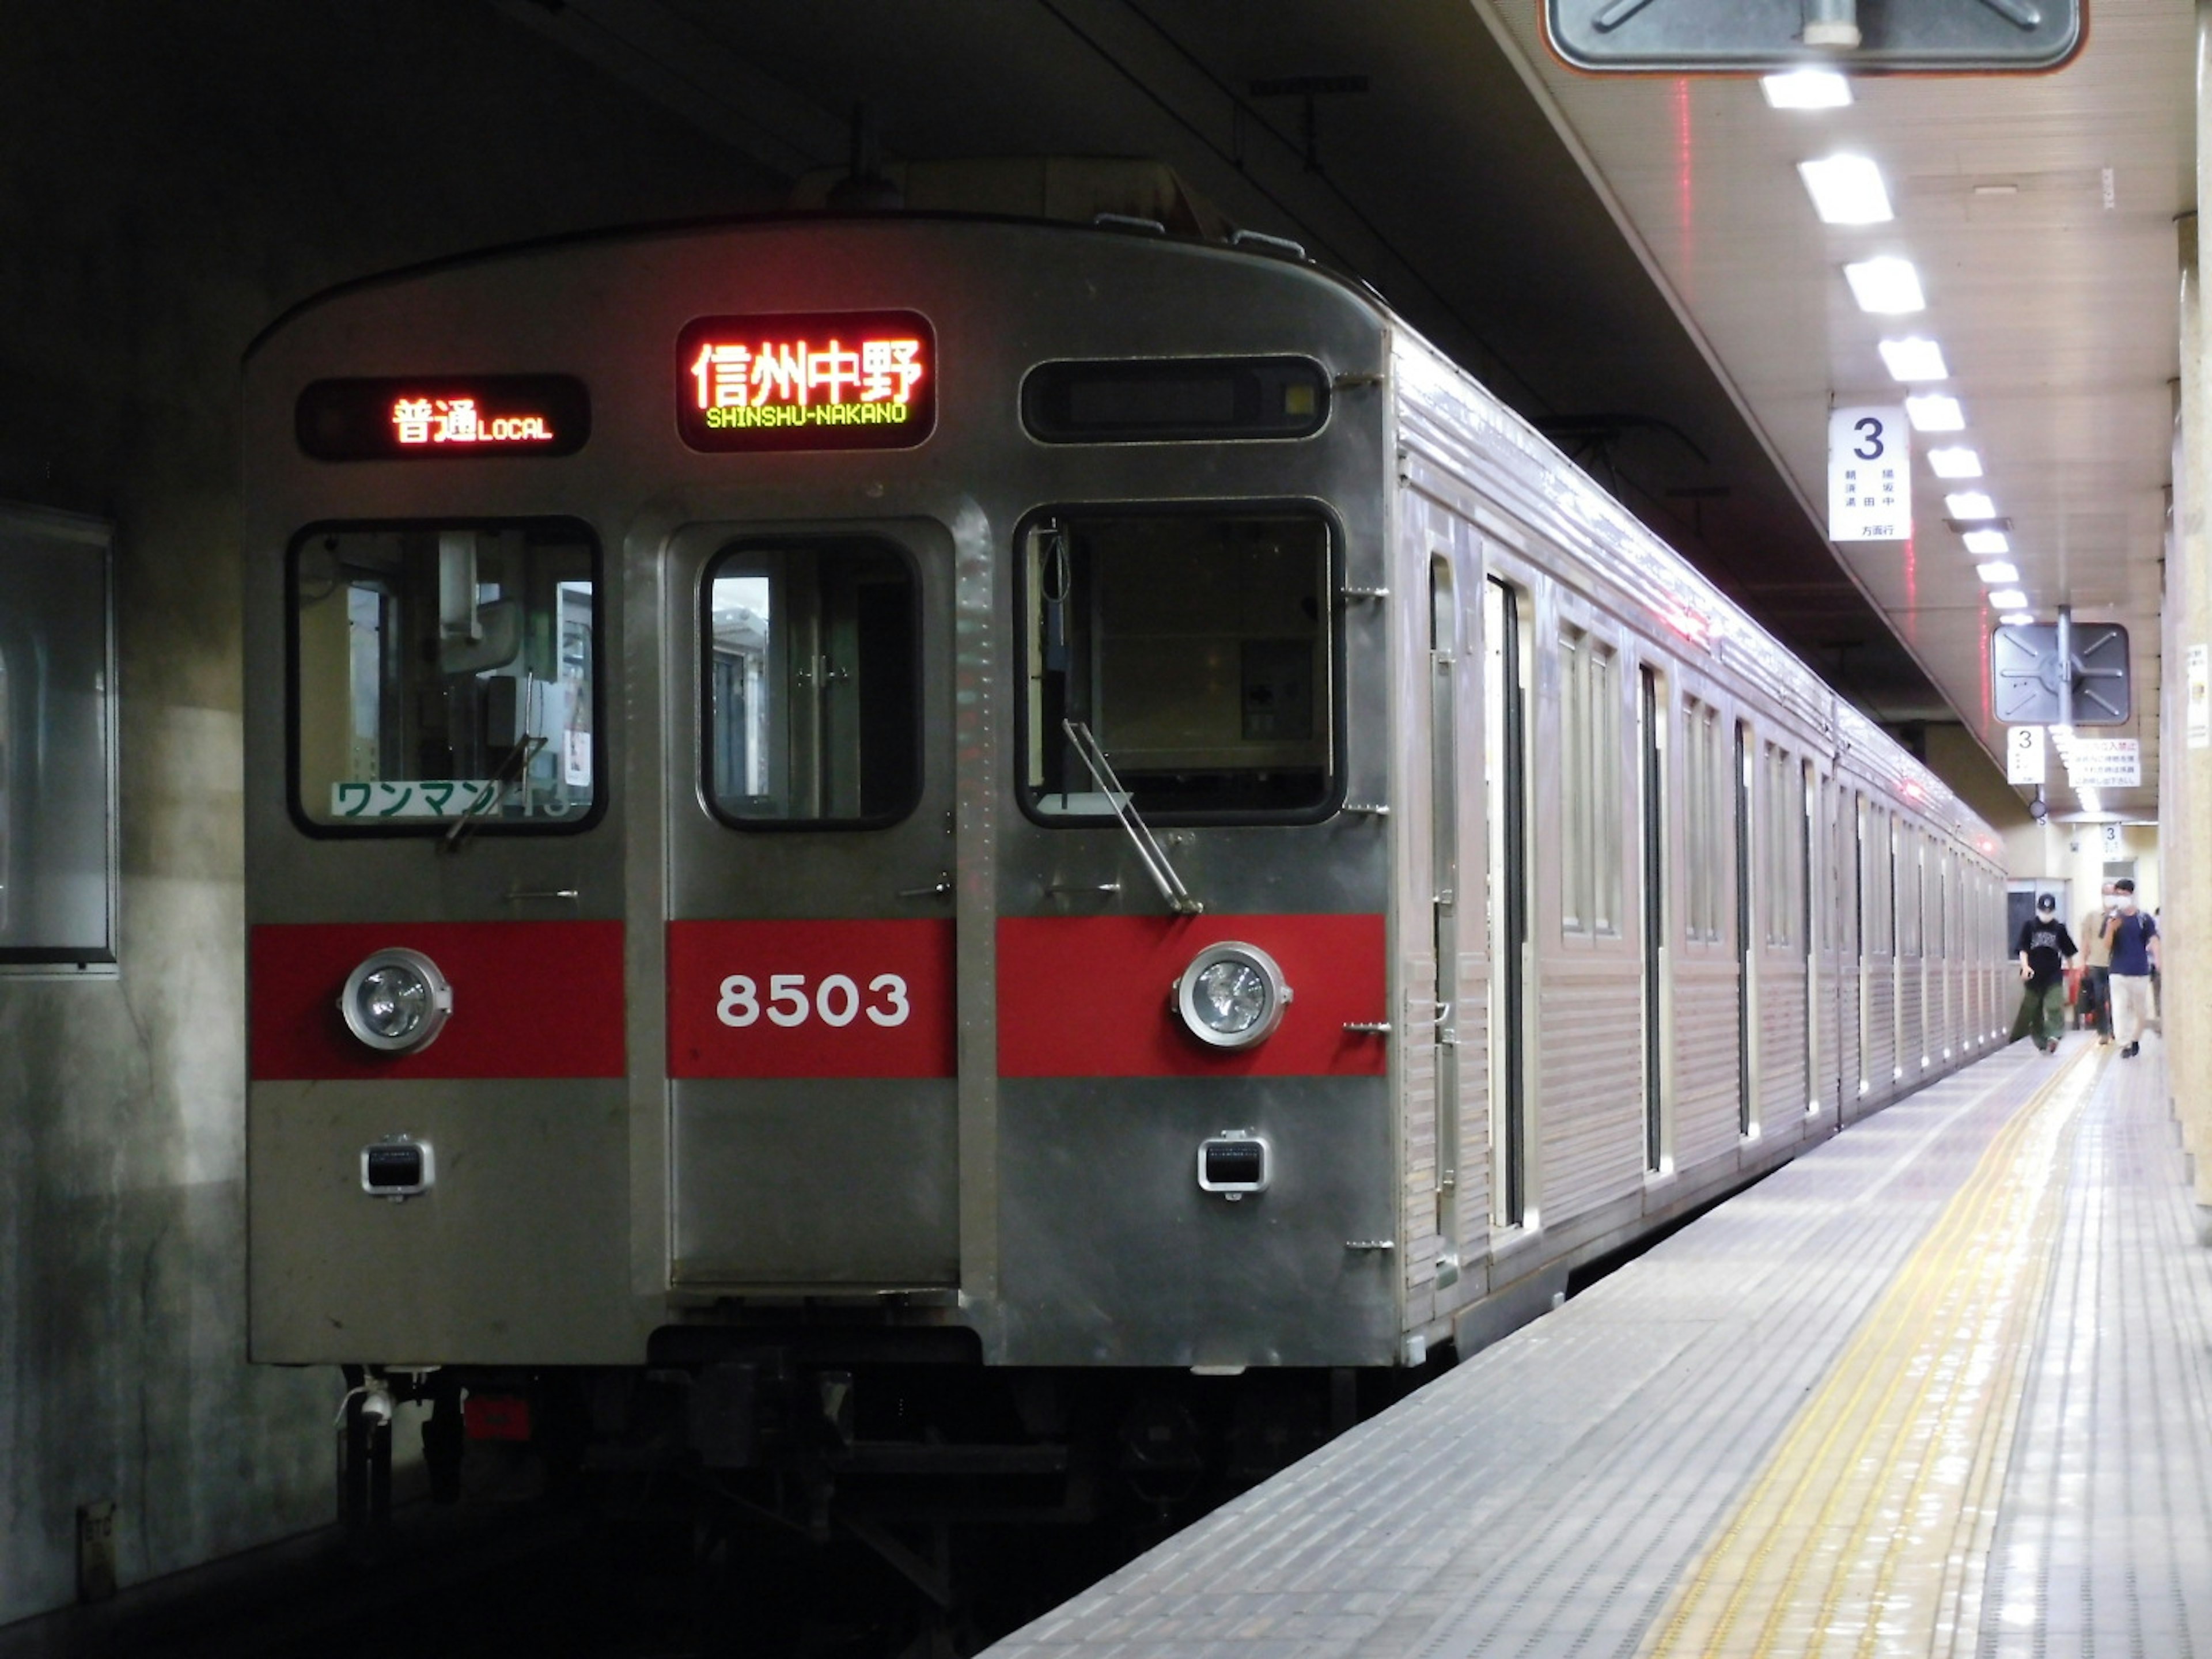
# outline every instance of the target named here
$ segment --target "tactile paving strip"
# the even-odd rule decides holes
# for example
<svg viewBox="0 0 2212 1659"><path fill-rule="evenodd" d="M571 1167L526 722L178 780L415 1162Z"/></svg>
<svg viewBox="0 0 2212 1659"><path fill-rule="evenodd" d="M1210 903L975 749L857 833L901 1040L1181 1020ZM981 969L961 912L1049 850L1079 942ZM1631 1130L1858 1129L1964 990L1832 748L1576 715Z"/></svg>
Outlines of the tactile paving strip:
<svg viewBox="0 0 2212 1659"><path fill-rule="evenodd" d="M1855 1127L1553 1313L994 1648L999 1656L1357 1656L1364 1659L1630 1656L1662 1629L1661 1614L1836 1364L2009 1120L2061 1068L2017 1046ZM1989 1607L2017 1603L2014 1578L1992 1575ZM1948 1601L1955 1618L1972 1604L1956 1584Z"/></svg>

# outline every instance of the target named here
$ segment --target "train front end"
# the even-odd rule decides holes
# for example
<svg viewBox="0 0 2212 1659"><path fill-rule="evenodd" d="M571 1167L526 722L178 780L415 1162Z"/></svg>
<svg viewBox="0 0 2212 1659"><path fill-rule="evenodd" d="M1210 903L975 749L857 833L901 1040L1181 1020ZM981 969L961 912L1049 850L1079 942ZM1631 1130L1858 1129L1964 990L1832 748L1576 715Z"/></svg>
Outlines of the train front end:
<svg viewBox="0 0 2212 1659"><path fill-rule="evenodd" d="M428 1396L447 1485L460 1433L526 1434L582 1463L664 1455L721 1472L805 1469L855 1503L872 1480L1062 1478L1079 1420L1102 1421L1139 1474L1234 1443L1281 1460L1350 1413L1352 1377L1407 1358L1400 1139L1391 1097L1390 744L1386 328L1374 307L1298 263L1121 232L917 218L782 221L580 241L469 260L339 291L272 328L248 361L246 428L252 1332L256 1359L352 1367L360 1402Z"/></svg>

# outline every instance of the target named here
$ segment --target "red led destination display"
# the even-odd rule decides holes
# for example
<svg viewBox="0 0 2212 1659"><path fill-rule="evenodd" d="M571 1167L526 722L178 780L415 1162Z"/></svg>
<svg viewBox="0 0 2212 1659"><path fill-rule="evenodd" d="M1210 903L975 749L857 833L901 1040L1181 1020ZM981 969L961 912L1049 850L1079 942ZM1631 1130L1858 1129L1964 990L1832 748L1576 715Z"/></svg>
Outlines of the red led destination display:
<svg viewBox="0 0 2212 1659"><path fill-rule="evenodd" d="M316 459L337 461L525 455L560 456L581 448L590 431L590 400L581 380L562 375L491 375L326 380L313 383L301 395L295 408L295 431L301 451Z"/></svg>
<svg viewBox="0 0 2212 1659"><path fill-rule="evenodd" d="M704 453L905 447L918 445L930 434L935 419L937 362L933 331L923 317L908 311L702 318L683 329L678 342L678 426L685 444Z"/></svg>

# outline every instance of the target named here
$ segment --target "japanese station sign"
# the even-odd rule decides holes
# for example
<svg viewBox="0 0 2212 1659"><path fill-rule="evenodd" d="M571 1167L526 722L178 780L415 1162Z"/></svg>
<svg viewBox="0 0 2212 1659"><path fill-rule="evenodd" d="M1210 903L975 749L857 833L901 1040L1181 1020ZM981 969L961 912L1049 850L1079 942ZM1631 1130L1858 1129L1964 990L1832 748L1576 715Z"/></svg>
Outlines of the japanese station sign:
<svg viewBox="0 0 2212 1659"><path fill-rule="evenodd" d="M2087 738L2076 736L2063 738L2053 735L2071 787L2097 789L2139 787L2141 783L2140 742L2136 738Z"/></svg>
<svg viewBox="0 0 2212 1659"><path fill-rule="evenodd" d="M1900 406L1840 408L1831 411L1829 434L1829 539L1832 541L1909 540L1912 533L1909 429L1905 410Z"/></svg>
<svg viewBox="0 0 2212 1659"><path fill-rule="evenodd" d="M2046 782L2046 762L2044 727L2039 725L2025 725L2008 727L2006 746L2007 781L2008 784L2040 786Z"/></svg>
<svg viewBox="0 0 2212 1659"><path fill-rule="evenodd" d="M934 427L938 365L933 332L925 318L911 312L702 318L684 327L678 339L678 427L684 442L696 451L721 452L906 447L924 442Z"/></svg>
<svg viewBox="0 0 2212 1659"><path fill-rule="evenodd" d="M590 432L590 397L580 380L564 375L493 375L470 377L439 375L319 380L307 386L295 404L295 435L303 452L314 459L339 461L572 454L582 447Z"/></svg>

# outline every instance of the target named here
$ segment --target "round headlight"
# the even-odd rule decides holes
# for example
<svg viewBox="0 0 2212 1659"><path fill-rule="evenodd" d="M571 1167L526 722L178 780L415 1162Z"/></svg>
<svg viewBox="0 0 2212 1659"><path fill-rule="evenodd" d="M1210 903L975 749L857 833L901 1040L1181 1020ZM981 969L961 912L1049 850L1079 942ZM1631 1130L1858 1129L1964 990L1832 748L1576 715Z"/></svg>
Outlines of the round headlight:
<svg viewBox="0 0 2212 1659"><path fill-rule="evenodd" d="M405 949L388 949L374 953L352 970L338 1003L348 1029L363 1044L380 1052L395 1054L421 1050L436 1037L452 1012L454 1002L451 988L434 963L421 952Z"/></svg>
<svg viewBox="0 0 2212 1659"><path fill-rule="evenodd" d="M1292 994L1278 965L1267 953L1249 944L1226 941L1206 947L1194 958L1176 983L1175 1004L1187 1028L1201 1042L1223 1048L1243 1048L1263 1041L1277 1029Z"/></svg>

